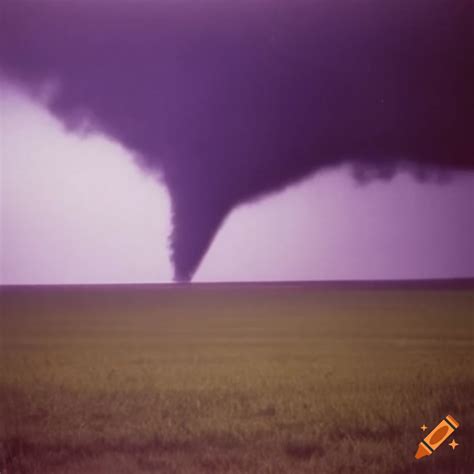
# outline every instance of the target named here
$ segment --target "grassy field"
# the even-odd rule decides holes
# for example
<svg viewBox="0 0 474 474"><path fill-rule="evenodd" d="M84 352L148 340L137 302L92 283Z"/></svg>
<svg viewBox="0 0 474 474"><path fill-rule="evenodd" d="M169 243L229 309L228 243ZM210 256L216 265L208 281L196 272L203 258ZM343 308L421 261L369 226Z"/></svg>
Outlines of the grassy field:
<svg viewBox="0 0 474 474"><path fill-rule="evenodd" d="M474 290L333 288L329 286L195 285L185 286L86 287L1 289L1 473L55 474L196 473L256 473L471 474L474 470L474 421L473 326ZM432 456L416 461L413 456L423 435L420 426L425 423L431 430L449 412L462 424L454 436L459 445L455 452L445 443Z"/></svg>

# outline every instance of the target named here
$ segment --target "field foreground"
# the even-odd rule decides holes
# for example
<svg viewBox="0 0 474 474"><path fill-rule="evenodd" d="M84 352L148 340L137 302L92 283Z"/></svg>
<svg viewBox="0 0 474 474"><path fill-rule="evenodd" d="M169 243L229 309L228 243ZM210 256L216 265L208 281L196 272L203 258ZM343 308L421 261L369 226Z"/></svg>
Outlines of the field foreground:
<svg viewBox="0 0 474 474"><path fill-rule="evenodd" d="M3 288L1 292L1 429L0 472L33 474L217 473L261 473L462 474L474 472L474 423L473 326L474 290L340 287L309 285L192 285L174 286ZM426 424L430 430L449 413L462 424L453 437L460 444L454 451L446 442L432 456L416 461L413 454L424 435L419 426Z"/></svg>

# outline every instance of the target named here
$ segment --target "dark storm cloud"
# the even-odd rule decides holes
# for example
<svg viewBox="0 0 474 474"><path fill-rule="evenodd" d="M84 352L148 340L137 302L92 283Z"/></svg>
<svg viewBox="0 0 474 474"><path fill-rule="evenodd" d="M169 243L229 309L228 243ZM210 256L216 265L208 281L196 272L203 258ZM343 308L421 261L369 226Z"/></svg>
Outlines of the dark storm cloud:
<svg viewBox="0 0 474 474"><path fill-rule="evenodd" d="M190 279L225 216L238 203L281 188L323 167L350 160L382 177L390 177L402 161L442 168L472 169L474 154L474 78L473 13L471 0L378 0L198 1L49 1L3 0L0 40L0 62L3 74L31 88L47 81L56 81L61 88L49 107L68 124L83 112L90 114L101 129L136 153L143 168L161 171L172 197L173 211L172 253L177 279Z"/></svg>

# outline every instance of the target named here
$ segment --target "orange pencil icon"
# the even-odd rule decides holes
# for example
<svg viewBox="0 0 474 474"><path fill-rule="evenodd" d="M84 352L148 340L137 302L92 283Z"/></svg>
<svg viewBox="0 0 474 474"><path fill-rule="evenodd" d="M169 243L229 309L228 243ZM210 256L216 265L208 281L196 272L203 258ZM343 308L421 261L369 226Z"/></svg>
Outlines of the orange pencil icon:
<svg viewBox="0 0 474 474"><path fill-rule="evenodd" d="M459 424L451 415L447 415L420 443L418 449L415 455L415 459L420 459L433 453L459 426Z"/></svg>

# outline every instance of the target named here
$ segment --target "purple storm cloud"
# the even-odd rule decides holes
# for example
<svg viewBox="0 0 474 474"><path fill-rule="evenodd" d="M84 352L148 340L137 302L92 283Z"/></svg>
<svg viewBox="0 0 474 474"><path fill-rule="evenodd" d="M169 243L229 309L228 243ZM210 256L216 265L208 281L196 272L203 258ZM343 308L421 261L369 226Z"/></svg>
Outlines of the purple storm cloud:
<svg viewBox="0 0 474 474"><path fill-rule="evenodd" d="M242 1L104 1L3 0L0 36L0 70L5 77L34 91L48 83L56 85L48 103L51 110L73 129L86 116L93 125L133 152L140 166L151 172L160 171L170 193L173 208L172 255L176 280L190 280L225 217L237 204L285 187L316 171L345 162L356 164L361 176L390 178L399 167L410 163L416 173L432 167L439 169L473 169L474 165L474 61L473 3L469 0L367 1L334 0Z"/></svg>

